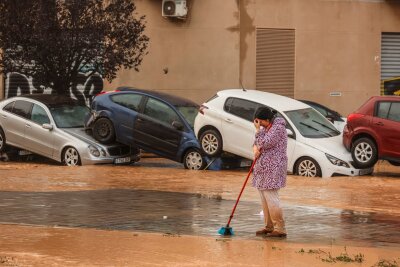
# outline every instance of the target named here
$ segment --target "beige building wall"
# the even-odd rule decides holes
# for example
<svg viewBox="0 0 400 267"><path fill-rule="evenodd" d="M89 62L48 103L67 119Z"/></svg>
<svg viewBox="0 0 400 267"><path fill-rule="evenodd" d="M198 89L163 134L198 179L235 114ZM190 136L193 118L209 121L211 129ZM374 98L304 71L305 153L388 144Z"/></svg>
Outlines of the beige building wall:
<svg viewBox="0 0 400 267"><path fill-rule="evenodd" d="M390 5L388 1L306 0L276 0L274 1L253 1L255 13L255 26L262 28L282 28L295 29L296 35L295 98L312 100L328 106L346 115L356 109L372 95L380 95L380 52L381 32L386 31L400 32L400 5ZM255 57L252 63L249 59L250 68L255 65ZM342 96L329 96L333 94ZM255 35L251 39L255 41Z"/></svg>
<svg viewBox="0 0 400 267"><path fill-rule="evenodd" d="M346 115L356 109L369 97L380 93L380 54L381 32L400 32L400 5L396 1L358 0L188 0L189 15L186 21L172 21L161 16L161 0L142 0L136 1L139 13L147 16L148 26L146 33L150 38L149 54L145 58L139 73L132 70L120 72L117 79L105 87L114 88L120 85L128 85L150 89L162 90L188 97L200 103L212 96L215 92L224 88L239 88L241 80L245 88L255 88L255 70L256 62L255 45L256 41L255 28L295 29L296 62L295 69L295 98L314 100L330 107ZM330 96L335 93L341 96Z"/></svg>
<svg viewBox="0 0 400 267"><path fill-rule="evenodd" d="M120 72L117 79L110 84L105 83L105 88L114 88L121 85L127 85L145 89L153 89L166 91L187 97L199 103L211 97L219 88L238 87L239 55L238 8L236 0L189 0L189 17L185 20L163 18L161 14L162 0L143 0L136 2L139 13L146 15L148 24L146 33L150 38L149 54L145 57L139 73L132 70Z"/></svg>

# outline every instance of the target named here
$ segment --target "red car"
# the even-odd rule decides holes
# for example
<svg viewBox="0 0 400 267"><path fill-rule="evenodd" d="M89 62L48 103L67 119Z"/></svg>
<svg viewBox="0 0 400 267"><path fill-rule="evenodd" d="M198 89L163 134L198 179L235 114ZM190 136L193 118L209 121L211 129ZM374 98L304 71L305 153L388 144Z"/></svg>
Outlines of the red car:
<svg viewBox="0 0 400 267"><path fill-rule="evenodd" d="M374 96L364 103L358 110L347 117L347 123L343 132L343 143L347 150L350 151L353 159L353 165L357 168L367 168L371 167L376 163L378 159L388 160L392 165L400 166L400 97L396 96Z"/></svg>

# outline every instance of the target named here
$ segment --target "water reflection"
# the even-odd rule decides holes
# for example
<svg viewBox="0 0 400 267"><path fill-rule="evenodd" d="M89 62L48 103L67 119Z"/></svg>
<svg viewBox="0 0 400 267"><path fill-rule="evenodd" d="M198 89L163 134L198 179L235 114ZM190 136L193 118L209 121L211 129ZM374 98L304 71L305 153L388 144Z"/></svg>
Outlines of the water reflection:
<svg viewBox="0 0 400 267"><path fill-rule="evenodd" d="M205 197L199 194L180 193L145 190L112 189L108 190L76 191L68 192L0 192L0 223L28 224L50 226L82 227L104 229L142 231L178 234L217 236L217 230L226 224L232 208L234 204L234 200L225 200ZM285 218L287 222L288 236L287 240L295 242L314 242L342 244L350 242L366 242L372 246L379 246L400 244L400 220L399 216L383 215L376 213L359 213L352 211L321 207L284 205ZM235 232L235 238L255 238L254 233L263 223L258 202L251 202L241 201L231 224Z"/></svg>

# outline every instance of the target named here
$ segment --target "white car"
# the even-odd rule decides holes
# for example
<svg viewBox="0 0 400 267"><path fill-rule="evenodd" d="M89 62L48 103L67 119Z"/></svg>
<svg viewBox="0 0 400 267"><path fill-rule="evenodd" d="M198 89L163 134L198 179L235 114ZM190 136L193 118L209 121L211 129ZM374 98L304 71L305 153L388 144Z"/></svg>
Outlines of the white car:
<svg viewBox="0 0 400 267"><path fill-rule="evenodd" d="M197 137L205 154L211 157L217 157L224 151L249 159L253 159L252 145L254 141L255 129L253 123L253 117L256 109L264 105L276 111L278 115L284 118L287 124L288 140L287 154L288 158L288 172L298 175L312 177L328 177L340 175L346 175L351 176L368 174L372 173L373 169L355 169L351 163L351 155L342 144L342 134L324 116L308 105L294 99L262 91L239 89L230 89L219 92L201 106L195 120L194 129Z"/></svg>

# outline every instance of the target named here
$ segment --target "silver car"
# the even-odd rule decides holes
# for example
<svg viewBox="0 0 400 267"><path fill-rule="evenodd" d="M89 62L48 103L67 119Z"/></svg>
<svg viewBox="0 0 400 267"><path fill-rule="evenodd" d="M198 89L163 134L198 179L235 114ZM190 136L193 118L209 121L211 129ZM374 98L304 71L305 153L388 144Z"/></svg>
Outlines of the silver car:
<svg viewBox="0 0 400 267"><path fill-rule="evenodd" d="M130 147L117 143L109 145L103 145L98 143L89 135L85 132L84 125L84 120L89 112L88 107L68 97L45 94L34 94L10 98L0 102L0 152L4 152L7 146L15 147L35 153L57 161L69 166L78 165L111 163L118 164L128 163L139 160L140 155L138 149L131 151Z"/></svg>

